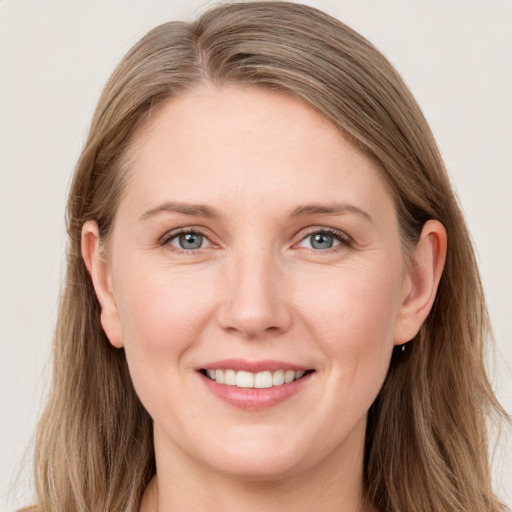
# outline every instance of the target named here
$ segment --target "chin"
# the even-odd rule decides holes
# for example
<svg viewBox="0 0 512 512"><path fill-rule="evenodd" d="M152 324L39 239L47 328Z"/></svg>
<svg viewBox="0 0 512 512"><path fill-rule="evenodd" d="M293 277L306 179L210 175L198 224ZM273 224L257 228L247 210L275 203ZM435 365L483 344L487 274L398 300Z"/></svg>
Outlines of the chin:
<svg viewBox="0 0 512 512"><path fill-rule="evenodd" d="M287 479L311 472L325 465L333 469L332 464L336 465L340 458L346 457L350 459L356 458L362 447L361 439L350 438L349 446L345 443L331 437L326 433L316 436L311 432L297 430L294 434L286 430L280 431L274 427L272 432L268 432L267 436L254 437L250 442L246 439L226 444L222 449L218 448L215 459L210 461L219 472L248 481L277 481ZM357 450L352 450L357 446Z"/></svg>
<svg viewBox="0 0 512 512"><path fill-rule="evenodd" d="M196 437L195 453L191 454L196 461L201 462L216 472L249 481L265 481L282 479L304 470L304 461L307 457L307 453L315 452L312 446L308 451L309 443L300 436L294 438L285 432L281 432L274 425L268 429L259 428L259 433L250 428L248 432L232 432L226 436L204 443L200 452L199 442ZM267 430L263 436L261 430Z"/></svg>
<svg viewBox="0 0 512 512"><path fill-rule="evenodd" d="M226 457L221 464L217 464L211 468L220 473L242 480L254 482L266 482L282 480L290 477L299 473L303 470L301 462L297 456L292 454L284 453L265 454L262 449L259 453L255 453L253 457L249 457L245 454L241 456L238 454Z"/></svg>

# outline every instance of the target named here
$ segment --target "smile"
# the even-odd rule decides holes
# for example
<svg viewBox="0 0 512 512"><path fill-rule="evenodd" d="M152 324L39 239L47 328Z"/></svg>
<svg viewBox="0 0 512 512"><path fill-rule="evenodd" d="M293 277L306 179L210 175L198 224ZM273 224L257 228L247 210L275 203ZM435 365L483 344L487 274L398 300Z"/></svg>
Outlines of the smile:
<svg viewBox="0 0 512 512"><path fill-rule="evenodd" d="M241 388L247 388L264 389L291 383L302 378L308 372L301 370L297 371L280 369L273 371L263 371L255 373L247 371L237 371L233 369L208 369L201 372L209 378L219 384Z"/></svg>
<svg viewBox="0 0 512 512"><path fill-rule="evenodd" d="M273 360L264 360L254 361L242 359L225 359L210 362L203 366L196 368L196 372L201 376L201 380L206 387L213 395L232 406L245 411L260 411L269 409L287 400L300 393L302 389L310 388L315 369L285 361Z"/></svg>

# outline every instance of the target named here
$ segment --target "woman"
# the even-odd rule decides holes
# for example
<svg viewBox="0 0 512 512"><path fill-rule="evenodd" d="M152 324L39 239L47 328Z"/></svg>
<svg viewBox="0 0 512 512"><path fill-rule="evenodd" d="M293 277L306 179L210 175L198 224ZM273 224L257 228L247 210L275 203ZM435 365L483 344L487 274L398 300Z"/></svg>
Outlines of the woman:
<svg viewBox="0 0 512 512"><path fill-rule="evenodd" d="M169 23L153 30L127 54L110 79L101 98L73 182L68 205L69 258L56 338L53 390L39 428L36 450L36 481L39 510L253 510L328 510L459 511L504 510L490 488L485 419L502 411L489 386L483 363L483 346L489 330L482 290L469 237L432 135L414 99L392 67L367 41L339 22L311 8L286 2L230 4L208 11L193 24Z"/></svg>

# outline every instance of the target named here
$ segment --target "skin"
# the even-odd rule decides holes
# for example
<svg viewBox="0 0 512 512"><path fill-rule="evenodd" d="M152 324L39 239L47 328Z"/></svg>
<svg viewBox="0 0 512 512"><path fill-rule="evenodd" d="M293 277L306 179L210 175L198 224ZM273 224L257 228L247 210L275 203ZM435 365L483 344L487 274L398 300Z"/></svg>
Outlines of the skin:
<svg viewBox="0 0 512 512"><path fill-rule="evenodd" d="M363 447L367 413L385 379L393 347L411 340L430 311L444 263L447 237L441 223L428 221L408 263L402 251L395 208L386 184L371 163L351 146L329 122L305 104L278 93L252 89L205 86L169 101L136 136L131 150L128 183L117 213L106 257L101 249L95 222L83 226L82 251L102 307L102 324L112 345L125 350L136 391L154 421L157 474L146 491L141 511L265 510L344 511L375 510L363 500ZM270 409L254 411L232 406L210 393L197 370L208 362L235 357L250 360L276 359L315 370L298 393ZM176 202L206 205L218 214L214 217L161 209L165 203ZM180 248L177 228L185 228L204 234L202 246L196 251ZM328 206L345 205L337 214L303 209L302 215L290 216L298 207L311 204ZM323 238L334 245L318 249L310 234L335 229L340 238Z"/></svg>

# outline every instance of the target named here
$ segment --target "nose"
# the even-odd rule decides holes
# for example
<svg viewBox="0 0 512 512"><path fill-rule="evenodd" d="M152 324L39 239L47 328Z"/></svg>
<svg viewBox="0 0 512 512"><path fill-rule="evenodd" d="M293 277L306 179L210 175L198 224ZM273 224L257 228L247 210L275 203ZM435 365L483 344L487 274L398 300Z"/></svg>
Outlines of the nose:
<svg viewBox="0 0 512 512"><path fill-rule="evenodd" d="M261 252L249 254L245 253L233 258L233 263L226 268L224 294L224 298L219 313L220 326L225 330L251 340L271 338L287 331L292 326L292 314L288 298L285 274L278 264L275 257Z"/></svg>

